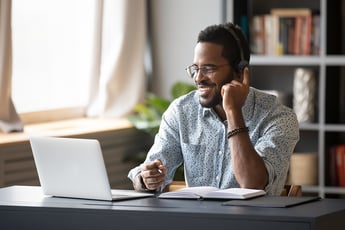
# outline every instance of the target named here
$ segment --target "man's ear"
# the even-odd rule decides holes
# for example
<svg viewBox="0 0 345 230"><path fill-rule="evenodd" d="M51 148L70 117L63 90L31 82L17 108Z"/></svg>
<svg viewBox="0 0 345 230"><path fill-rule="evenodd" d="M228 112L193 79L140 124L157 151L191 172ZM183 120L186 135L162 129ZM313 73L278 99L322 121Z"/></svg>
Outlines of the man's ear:
<svg viewBox="0 0 345 230"><path fill-rule="evenodd" d="M247 61L243 60L239 63L238 68L238 72L239 74L238 78L240 82L243 82L243 77L244 79L243 75L244 73L244 69L249 66L249 63Z"/></svg>
<svg viewBox="0 0 345 230"><path fill-rule="evenodd" d="M235 80L241 83L243 82L243 71L236 70L235 72L234 70L234 76L233 74L234 78L233 80Z"/></svg>

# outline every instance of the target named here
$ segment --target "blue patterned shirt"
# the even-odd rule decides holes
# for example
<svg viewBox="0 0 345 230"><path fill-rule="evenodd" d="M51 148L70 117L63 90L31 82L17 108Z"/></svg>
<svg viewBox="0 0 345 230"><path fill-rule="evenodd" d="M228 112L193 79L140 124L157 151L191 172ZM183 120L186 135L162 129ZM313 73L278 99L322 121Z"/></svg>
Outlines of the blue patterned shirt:
<svg viewBox="0 0 345 230"><path fill-rule="evenodd" d="M159 131L145 161L149 162L159 158L167 168L167 175L164 186L171 183L176 169L184 163L185 179L188 186L211 186L222 188L239 187L231 163L231 154L227 137L227 122L222 122L213 110L209 108L205 108L200 105L198 91L194 91L173 101L163 116ZM275 96L266 94L251 87L248 96L242 110L246 125L249 129L250 139L255 149L264 161L269 177L269 182L265 189L268 194L279 195L285 183L291 155L299 138L299 131L298 122L292 109L280 104ZM129 172L128 176L132 181L140 170L140 165Z"/></svg>

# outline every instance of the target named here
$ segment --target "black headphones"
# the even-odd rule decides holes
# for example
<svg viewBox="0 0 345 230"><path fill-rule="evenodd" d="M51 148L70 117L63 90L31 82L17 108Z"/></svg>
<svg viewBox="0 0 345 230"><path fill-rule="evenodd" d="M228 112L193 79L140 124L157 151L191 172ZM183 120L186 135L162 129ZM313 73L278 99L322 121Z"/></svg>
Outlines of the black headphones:
<svg viewBox="0 0 345 230"><path fill-rule="evenodd" d="M249 64L247 60L245 60L244 56L244 52L242 48L241 42L235 31L234 31L232 27L228 27L227 26L228 30L234 39L236 40L238 48L239 48L240 54L241 59L238 65L238 68L241 73L242 73L245 67L249 66Z"/></svg>

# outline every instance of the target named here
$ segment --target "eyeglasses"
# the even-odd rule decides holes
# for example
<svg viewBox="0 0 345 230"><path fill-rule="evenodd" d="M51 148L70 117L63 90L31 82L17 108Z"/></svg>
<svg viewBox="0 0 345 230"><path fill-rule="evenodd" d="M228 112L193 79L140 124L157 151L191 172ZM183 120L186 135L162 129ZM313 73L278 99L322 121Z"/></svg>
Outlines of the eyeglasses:
<svg viewBox="0 0 345 230"><path fill-rule="evenodd" d="M230 64L216 65L204 65L200 67L194 64L187 67L186 68L187 73L190 77L194 79L197 75L200 69L202 75L207 76L209 76L218 70L218 68L228 65Z"/></svg>

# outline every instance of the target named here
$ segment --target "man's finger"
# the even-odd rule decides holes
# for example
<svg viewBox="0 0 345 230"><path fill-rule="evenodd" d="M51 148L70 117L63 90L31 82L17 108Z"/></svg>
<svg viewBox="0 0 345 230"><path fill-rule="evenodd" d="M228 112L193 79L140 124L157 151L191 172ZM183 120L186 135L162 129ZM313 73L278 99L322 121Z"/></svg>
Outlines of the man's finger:
<svg viewBox="0 0 345 230"><path fill-rule="evenodd" d="M148 170L156 168L160 165L161 165L161 164L160 160L156 160L145 164L144 169Z"/></svg>
<svg viewBox="0 0 345 230"><path fill-rule="evenodd" d="M243 82L241 82L245 85L249 86L250 82L249 77L249 68L247 67L245 67L243 71Z"/></svg>

